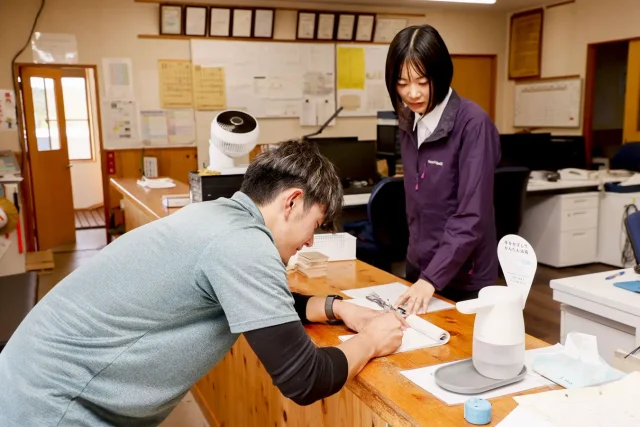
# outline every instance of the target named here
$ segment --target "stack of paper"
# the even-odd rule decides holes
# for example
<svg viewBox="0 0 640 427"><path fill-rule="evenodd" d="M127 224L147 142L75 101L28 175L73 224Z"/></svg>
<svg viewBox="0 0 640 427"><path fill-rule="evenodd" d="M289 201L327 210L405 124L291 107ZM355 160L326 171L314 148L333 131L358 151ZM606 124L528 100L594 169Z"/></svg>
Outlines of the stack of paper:
<svg viewBox="0 0 640 427"><path fill-rule="evenodd" d="M404 331L401 345L394 353L400 353L430 347L447 344L450 339L450 334L446 331L431 323L421 318L414 315L410 315L406 319L410 327ZM338 338L342 341L346 341L356 335L345 335Z"/></svg>
<svg viewBox="0 0 640 427"><path fill-rule="evenodd" d="M319 252L311 251L300 252L298 256L297 267L300 272L308 277L313 278L325 276L327 275L328 265L328 256L325 255Z"/></svg>

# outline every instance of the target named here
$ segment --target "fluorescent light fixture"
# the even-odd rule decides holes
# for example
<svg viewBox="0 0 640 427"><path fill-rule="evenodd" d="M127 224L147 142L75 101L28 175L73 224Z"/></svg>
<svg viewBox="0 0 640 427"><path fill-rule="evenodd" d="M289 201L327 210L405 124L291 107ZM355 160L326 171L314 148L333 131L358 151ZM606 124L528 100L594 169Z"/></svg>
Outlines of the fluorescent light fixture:
<svg viewBox="0 0 640 427"><path fill-rule="evenodd" d="M466 3L487 4L495 4L497 0L427 0L430 1L449 2Z"/></svg>

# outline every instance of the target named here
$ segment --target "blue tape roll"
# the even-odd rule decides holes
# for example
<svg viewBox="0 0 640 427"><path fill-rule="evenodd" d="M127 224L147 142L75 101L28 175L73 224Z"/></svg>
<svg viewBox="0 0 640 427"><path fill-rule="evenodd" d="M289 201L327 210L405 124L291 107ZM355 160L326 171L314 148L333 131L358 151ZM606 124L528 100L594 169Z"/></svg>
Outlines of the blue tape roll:
<svg viewBox="0 0 640 427"><path fill-rule="evenodd" d="M467 422L476 425L484 425L490 423L492 415L492 406L490 402L484 399L474 398L469 398L464 405L464 417Z"/></svg>

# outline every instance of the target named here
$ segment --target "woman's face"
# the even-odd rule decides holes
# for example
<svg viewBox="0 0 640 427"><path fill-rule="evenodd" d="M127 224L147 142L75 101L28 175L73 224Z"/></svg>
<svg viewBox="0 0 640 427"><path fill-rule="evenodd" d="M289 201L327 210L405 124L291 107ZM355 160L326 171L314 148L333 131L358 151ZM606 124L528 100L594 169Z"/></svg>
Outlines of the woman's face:
<svg viewBox="0 0 640 427"><path fill-rule="evenodd" d="M423 115L426 111L428 106L430 94L430 88L428 78L419 75L410 63L403 64L397 85L397 91L403 102L414 112Z"/></svg>

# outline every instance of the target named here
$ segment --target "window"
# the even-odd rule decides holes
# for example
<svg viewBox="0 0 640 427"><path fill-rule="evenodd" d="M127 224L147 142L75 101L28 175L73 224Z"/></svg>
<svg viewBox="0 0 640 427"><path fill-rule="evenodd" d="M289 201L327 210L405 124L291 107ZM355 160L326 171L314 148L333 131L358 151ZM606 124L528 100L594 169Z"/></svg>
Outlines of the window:
<svg viewBox="0 0 640 427"><path fill-rule="evenodd" d="M56 100L54 89L54 80L50 78L35 77L31 77L30 81L34 107L35 122L38 151L60 150L60 141L57 120Z"/></svg>
<svg viewBox="0 0 640 427"><path fill-rule="evenodd" d="M69 160L89 160L93 159L93 148L91 126L88 103L86 80L82 77L63 77L61 80L63 95L65 114L65 120Z"/></svg>

